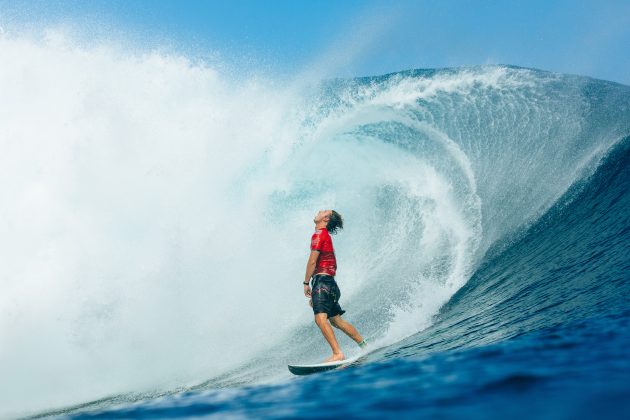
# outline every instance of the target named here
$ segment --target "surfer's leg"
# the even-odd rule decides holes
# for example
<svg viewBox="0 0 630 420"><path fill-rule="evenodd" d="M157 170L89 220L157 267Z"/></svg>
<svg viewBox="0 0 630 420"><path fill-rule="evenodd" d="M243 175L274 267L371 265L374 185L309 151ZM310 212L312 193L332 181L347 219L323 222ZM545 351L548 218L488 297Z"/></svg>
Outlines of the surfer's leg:
<svg viewBox="0 0 630 420"><path fill-rule="evenodd" d="M342 331L356 342L360 344L363 340L362 337L353 325L341 318L342 316L338 315L330 318L330 323L335 327Z"/></svg>
<svg viewBox="0 0 630 420"><path fill-rule="evenodd" d="M315 321L331 348L333 353L332 357L325 361L335 361L342 360L345 358L343 354L335 337L334 332L328 320L328 315L325 313L319 313L315 315Z"/></svg>

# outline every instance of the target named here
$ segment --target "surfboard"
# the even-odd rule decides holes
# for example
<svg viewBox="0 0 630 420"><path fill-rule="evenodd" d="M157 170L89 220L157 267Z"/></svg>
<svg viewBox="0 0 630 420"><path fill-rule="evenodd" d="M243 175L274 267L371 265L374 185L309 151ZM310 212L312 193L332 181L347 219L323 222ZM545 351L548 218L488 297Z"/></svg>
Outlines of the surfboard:
<svg viewBox="0 0 630 420"><path fill-rule="evenodd" d="M339 361L329 362L314 364L289 364L288 367L289 371L295 375L307 375L311 374L340 368L348 366L356 362L361 358L365 356L365 353L361 353L356 356Z"/></svg>

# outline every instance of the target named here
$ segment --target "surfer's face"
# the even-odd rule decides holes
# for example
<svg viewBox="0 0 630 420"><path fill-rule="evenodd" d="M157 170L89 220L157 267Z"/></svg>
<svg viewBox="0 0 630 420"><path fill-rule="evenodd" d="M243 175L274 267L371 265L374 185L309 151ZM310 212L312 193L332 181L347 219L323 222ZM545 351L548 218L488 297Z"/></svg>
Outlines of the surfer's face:
<svg viewBox="0 0 630 420"><path fill-rule="evenodd" d="M314 219L314 223L318 223L322 221L326 221L329 220L332 213L332 210L321 210L315 215Z"/></svg>

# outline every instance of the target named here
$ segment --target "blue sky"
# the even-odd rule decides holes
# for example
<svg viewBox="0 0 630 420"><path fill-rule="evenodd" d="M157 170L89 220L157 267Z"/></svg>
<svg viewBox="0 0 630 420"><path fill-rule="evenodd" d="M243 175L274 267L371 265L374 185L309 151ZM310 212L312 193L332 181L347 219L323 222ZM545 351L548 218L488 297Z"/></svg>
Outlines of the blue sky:
<svg viewBox="0 0 630 420"><path fill-rule="evenodd" d="M157 0L14 1L0 0L0 25L8 33L59 25L71 27L82 34L83 39L126 38L147 48L173 48L186 54L219 57L237 65L250 65L280 73L300 70L322 61L327 61L333 76L375 75L413 68L432 68L501 63L590 76L630 84L630 0L563 0L553 1L445 0L441 1L323 0L271 0L263 1L241 0L220 1L184 0L175 1Z"/></svg>

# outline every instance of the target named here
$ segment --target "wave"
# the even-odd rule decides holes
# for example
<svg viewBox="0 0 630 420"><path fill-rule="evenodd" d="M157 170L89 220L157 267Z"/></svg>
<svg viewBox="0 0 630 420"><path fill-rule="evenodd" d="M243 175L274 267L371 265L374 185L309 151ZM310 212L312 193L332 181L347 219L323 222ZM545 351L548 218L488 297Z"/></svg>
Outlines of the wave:
<svg viewBox="0 0 630 420"><path fill-rule="evenodd" d="M621 322L627 316L629 283L627 273L630 262L627 251L630 243L630 217L627 211L630 198L627 193L630 180L627 170L630 159L630 137L626 137L612 147L594 174L575 183L553 207L522 235L520 239L498 255L486 258L469 281L441 309L432 327L398 344L396 352L399 356L487 345L495 342L513 339L534 331L552 328L562 328L582 322L600 324L603 317L620 318ZM404 350L409 343L413 343L410 349Z"/></svg>
<svg viewBox="0 0 630 420"><path fill-rule="evenodd" d="M235 374L225 382L214 380L172 395L129 395L47 414L78 414L77 418L92 417L112 417L215 415L272 416L312 412L311 401L317 404L318 416L329 416L369 412L376 416L386 416L394 410L399 414L465 416L473 418L523 417L521 405L528 403L528 414L553 412L564 417L592 417L591 412L614 418L625 411L627 403L627 327L629 320L627 271L630 264L627 251L630 222L628 215L630 175L626 169L630 160L630 140L630 136L613 147L593 176L579 182L515 243L500 255L486 260L469 281L441 310L430 327L406 339L375 352L353 369L270 385L234 387ZM139 404L129 402L149 398ZM229 389L215 389L232 384Z"/></svg>
<svg viewBox="0 0 630 420"><path fill-rule="evenodd" d="M467 284L457 292L441 310L430 327L404 340L374 352L352 369L269 385L221 388L221 382L216 380L174 395L135 397L150 400L132 404L123 400L99 402L74 410L61 411L50 414L77 414L77 418L92 417L185 416L202 414L277 417L310 413L316 403L319 416L355 415L368 412L379 418L393 413L418 416L440 414L449 417L489 418L523 417L522 406L528 404L528 416L552 412L562 417L589 418L594 414L615 419L627 410L627 358L630 284L627 279L630 220L628 215L630 176L627 169L630 159L630 141L629 137L614 146L594 175L577 183L538 221L516 242L498 256L486 259Z"/></svg>
<svg viewBox="0 0 630 420"><path fill-rule="evenodd" d="M354 324L378 346L387 346L431 326L440 308L494 255L500 255L575 185L591 175L609 149L630 133L629 87L596 80L505 66L409 71L378 77L307 84L258 78L244 80L176 55L131 53L114 46L85 49L59 38L40 41L0 37L0 89L3 95L0 129L2 189L0 244L8 262L0 268L1 309L2 375L12 382L2 396L5 413L43 410L114 394L157 392L203 382L249 383L283 377L286 359L325 353L321 338L312 332L310 309L299 295L314 210L335 207L345 216L347 228L335 239L344 307Z"/></svg>

